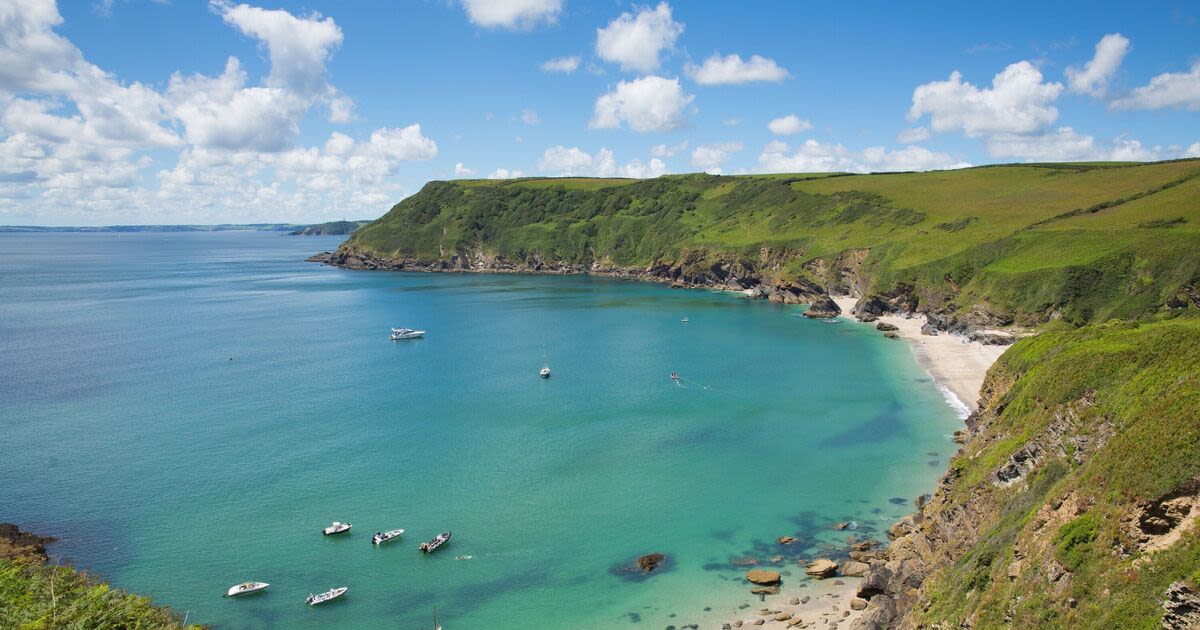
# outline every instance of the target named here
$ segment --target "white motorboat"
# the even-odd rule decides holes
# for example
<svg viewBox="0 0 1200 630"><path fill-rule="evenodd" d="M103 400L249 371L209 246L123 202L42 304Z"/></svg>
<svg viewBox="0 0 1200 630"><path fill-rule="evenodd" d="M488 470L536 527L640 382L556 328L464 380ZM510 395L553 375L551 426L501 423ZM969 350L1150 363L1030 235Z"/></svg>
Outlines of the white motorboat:
<svg viewBox="0 0 1200 630"><path fill-rule="evenodd" d="M259 592L265 590L269 585L268 583L249 581L232 586L227 590L226 597L234 597Z"/></svg>
<svg viewBox="0 0 1200 630"><path fill-rule="evenodd" d="M549 367L543 367L539 372L540 377L544 379L548 379L551 375L551 371Z"/></svg>
<svg viewBox="0 0 1200 630"><path fill-rule="evenodd" d="M333 600L347 593L348 587L338 587L316 595L310 593L305 601L308 605L313 606Z"/></svg>
<svg viewBox="0 0 1200 630"><path fill-rule="evenodd" d="M448 543L451 537L451 532L447 531L439 534L429 541L420 544L420 551L426 553L431 553L447 543Z"/></svg>
<svg viewBox="0 0 1200 630"><path fill-rule="evenodd" d="M423 337L426 331L407 328L391 328L392 332L388 339L394 341L399 340L410 339Z"/></svg>
<svg viewBox="0 0 1200 630"><path fill-rule="evenodd" d="M397 529L384 532L376 532L372 538L372 544L378 545L398 537L404 533L405 529Z"/></svg>
<svg viewBox="0 0 1200 630"><path fill-rule="evenodd" d="M334 521L331 525L323 529L322 533L327 536L348 532L352 526L350 523L345 523Z"/></svg>
<svg viewBox="0 0 1200 630"><path fill-rule="evenodd" d="M689 322L689 318L687 317L683 317L681 320L682 323L687 323Z"/></svg>

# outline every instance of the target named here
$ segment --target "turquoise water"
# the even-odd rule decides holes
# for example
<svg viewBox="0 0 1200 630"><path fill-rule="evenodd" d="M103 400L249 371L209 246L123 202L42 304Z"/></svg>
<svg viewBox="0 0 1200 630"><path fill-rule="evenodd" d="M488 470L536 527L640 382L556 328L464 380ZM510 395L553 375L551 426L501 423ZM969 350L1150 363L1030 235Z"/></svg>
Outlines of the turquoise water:
<svg viewBox="0 0 1200 630"><path fill-rule="evenodd" d="M743 300L738 295L583 277L350 272L303 262L308 254L337 246L337 237L294 238L262 233L0 235L0 519L61 539L51 553L216 627L427 627L435 606L447 629L660 627L688 623L750 600L731 558L776 555L780 534L802 538L790 551L801 556L846 538L832 523L857 520L860 535L880 535L945 468L958 419L904 347L861 325L806 320L797 308ZM612 570L652 550L670 555L669 570L635 582ZM250 578L273 584L263 595L231 601L220 596L230 585ZM344 585L351 589L343 601L313 609L302 604L307 593ZM449 528L454 541L431 557L417 553L416 543ZM389 343L388 328L402 324L429 330L424 340ZM408 531L401 540L373 549L370 533L401 526ZM350 536L323 539L318 530L334 519L355 524ZM555 371L548 381L536 375L546 360Z"/></svg>

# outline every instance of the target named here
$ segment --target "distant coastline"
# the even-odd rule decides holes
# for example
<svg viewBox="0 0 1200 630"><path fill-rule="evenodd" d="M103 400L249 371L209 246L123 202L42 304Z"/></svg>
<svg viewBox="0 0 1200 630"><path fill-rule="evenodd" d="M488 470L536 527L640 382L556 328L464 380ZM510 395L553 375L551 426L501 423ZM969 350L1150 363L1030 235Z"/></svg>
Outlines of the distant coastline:
<svg viewBox="0 0 1200 630"><path fill-rule="evenodd" d="M165 233L243 231L276 232L292 235L340 235L352 233L350 226L358 227L370 222L366 220L358 221L341 221L315 224L291 223L212 224L142 225L76 226L40 226L0 225L0 233Z"/></svg>

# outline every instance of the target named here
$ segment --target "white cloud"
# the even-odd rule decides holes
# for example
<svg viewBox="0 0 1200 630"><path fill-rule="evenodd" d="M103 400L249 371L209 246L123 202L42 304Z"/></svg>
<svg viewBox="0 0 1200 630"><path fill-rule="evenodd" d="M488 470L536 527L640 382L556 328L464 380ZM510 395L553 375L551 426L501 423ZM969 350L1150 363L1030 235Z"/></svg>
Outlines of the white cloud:
<svg viewBox="0 0 1200 630"><path fill-rule="evenodd" d="M579 56L568 56L549 59L540 65L543 72L554 72L567 74L571 74L578 68L581 60Z"/></svg>
<svg viewBox="0 0 1200 630"><path fill-rule="evenodd" d="M1169 107L1181 108L1193 111L1200 110L1200 60L1193 64L1190 71L1185 73L1163 73L1152 78L1149 84L1134 89L1126 96L1113 100L1110 105L1114 109L1124 110L1137 109L1157 109Z"/></svg>
<svg viewBox="0 0 1200 630"><path fill-rule="evenodd" d="M782 141L772 141L765 146L758 159L760 168L767 172L869 172L948 169L970 166L967 162L955 160L949 154L932 152L922 147L911 146L891 151L881 147L871 147L859 152L852 151L839 144L824 143L810 139L793 149Z"/></svg>
<svg viewBox="0 0 1200 630"><path fill-rule="evenodd" d="M540 123L540 117L536 110L529 109L524 109L521 115L521 121L526 125L533 126Z"/></svg>
<svg viewBox="0 0 1200 630"><path fill-rule="evenodd" d="M812 129L812 124L808 121L791 114L783 117L771 120L768 124L768 128L771 133L777 135L794 135Z"/></svg>
<svg viewBox="0 0 1200 630"><path fill-rule="evenodd" d="M1147 147L1138 140L1120 136L1109 143L1097 142L1093 136L1078 133L1070 127L1063 126L1054 131L1035 135L998 134L987 141L988 152L995 158L1040 162L1085 161L1153 161L1187 156L1188 150L1181 150L1177 147L1162 148L1158 146Z"/></svg>
<svg viewBox="0 0 1200 630"><path fill-rule="evenodd" d="M695 148L691 155L691 165L701 169L710 174L721 174L723 165L729 161L733 153L739 152L744 148L742 144L737 142L730 142L717 144L701 145Z"/></svg>
<svg viewBox="0 0 1200 630"><path fill-rule="evenodd" d="M731 118L723 120L722 124L726 126L737 126L741 124L742 119L734 117L736 118Z"/></svg>
<svg viewBox="0 0 1200 630"><path fill-rule="evenodd" d="M623 70L650 72L659 67L661 51L673 49L675 41L684 30L684 25L673 20L671 7L666 2L662 2L653 9L646 7L639 8L636 15L623 13L603 28L597 29L596 52L601 59L619 64Z"/></svg>
<svg viewBox="0 0 1200 630"><path fill-rule="evenodd" d="M1191 145L1186 149L1184 151L1182 157L1200 157L1200 142L1196 142Z"/></svg>
<svg viewBox="0 0 1200 630"><path fill-rule="evenodd" d="M685 72L694 82L703 85L741 84L751 82L779 82L789 77L787 70L777 65L774 60L757 55L752 55L749 61L743 61L739 54L731 54L723 57L718 53L714 53L700 67L690 63L685 67Z"/></svg>
<svg viewBox="0 0 1200 630"><path fill-rule="evenodd" d="M1068 67L1066 73L1070 90L1077 93L1086 94L1101 98L1107 90L1109 83L1121 64L1130 47L1130 41L1119 33L1111 33L1102 37L1096 45L1093 58L1085 64L1084 68Z"/></svg>
<svg viewBox="0 0 1200 630"><path fill-rule="evenodd" d="M519 170L503 168L497 168L487 177L490 179L509 179L520 178L524 176L523 172Z"/></svg>
<svg viewBox="0 0 1200 630"><path fill-rule="evenodd" d="M904 144L914 144L928 140L931 136L928 128L921 126L903 129L897 136L897 142Z"/></svg>
<svg viewBox="0 0 1200 630"><path fill-rule="evenodd" d="M22 0L15 10L0 9L0 213L81 223L129 221L136 222L186 221L195 222L322 219L360 212L398 196L401 188L391 180L405 161L429 159L437 155L437 143L423 135L420 125L377 129L360 141L335 131L320 147L294 147L301 123L315 104L328 105L328 118L334 122L352 119L353 101L326 81L325 65L342 41L342 31L332 20L313 13L304 16L218 1L208 5L226 24L258 40L270 61L268 75L253 85L237 58L229 58L220 76L173 74L161 91L139 83L126 83L89 62L71 42L53 31L63 21L52 0Z"/></svg>
<svg viewBox="0 0 1200 630"><path fill-rule="evenodd" d="M475 174L472 169L468 168L461 162L457 162L455 165L454 172L456 177L469 177Z"/></svg>
<svg viewBox="0 0 1200 630"><path fill-rule="evenodd" d="M561 12L563 5L563 0L461 0L470 22L486 28L502 28L510 30L520 30L532 28L543 22L554 23Z"/></svg>
<svg viewBox="0 0 1200 630"><path fill-rule="evenodd" d="M589 124L591 128L619 128L624 124L634 131L643 132L659 132L677 129L685 124L684 112L695 96L685 94L678 79L668 79L652 75L629 81L622 81L610 92L599 97L595 103L594 114Z"/></svg>
<svg viewBox="0 0 1200 630"><path fill-rule="evenodd" d="M955 70L947 81L938 81L918 86L913 93L913 103L908 116L913 122L928 114L931 128L938 133L961 132L970 137L993 133L1032 133L1040 131L1057 119L1058 111L1054 104L1064 87L1058 83L1044 83L1042 73L1028 61L1022 61L1010 65L994 77L991 88L980 88L962 81L962 75Z"/></svg>
<svg viewBox="0 0 1200 630"><path fill-rule="evenodd" d="M242 32L259 40L267 49L270 61L270 73L266 82L268 86L288 89L300 94L315 96L325 93L326 87L324 80L325 63L335 48L343 42L343 34L332 18L323 18L320 14L314 13L302 19L284 10L268 10L243 4L233 5L221 0L212 0L211 5L225 21Z"/></svg>
<svg viewBox="0 0 1200 630"><path fill-rule="evenodd" d="M650 150L650 156L659 158L671 157L688 147L688 143L686 140L674 145L660 144L654 145Z"/></svg>
<svg viewBox="0 0 1200 630"><path fill-rule="evenodd" d="M566 176L573 176L586 174L591 172L594 160L593 156L577 147L568 148L559 145L545 150L538 166L541 171Z"/></svg>
<svg viewBox="0 0 1200 630"><path fill-rule="evenodd" d="M645 163L635 159L623 166L617 165L613 152L607 148L601 148L594 156L578 147L568 148L560 145L546 149L539 161L539 170L552 175L563 176L578 176L652 178L664 174L666 170L665 165L661 160L654 158Z"/></svg>

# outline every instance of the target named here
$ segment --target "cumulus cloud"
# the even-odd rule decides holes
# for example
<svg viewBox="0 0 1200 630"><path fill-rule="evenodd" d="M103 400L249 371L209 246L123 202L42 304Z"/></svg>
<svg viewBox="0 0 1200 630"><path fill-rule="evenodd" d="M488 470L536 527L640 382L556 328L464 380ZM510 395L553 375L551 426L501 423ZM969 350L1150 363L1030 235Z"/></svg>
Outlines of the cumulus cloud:
<svg viewBox="0 0 1200 630"><path fill-rule="evenodd" d="M501 28L511 30L523 30L532 28L541 23L554 23L561 12L564 0L461 0L469 21L485 28Z"/></svg>
<svg viewBox="0 0 1200 630"><path fill-rule="evenodd" d="M579 66L581 60L579 56L568 56L549 59L540 65L543 72L549 72L569 74L573 73Z"/></svg>
<svg viewBox="0 0 1200 630"><path fill-rule="evenodd" d="M771 120L768 124L768 128L770 132L776 135L794 135L812 129L811 123L793 114Z"/></svg>
<svg viewBox="0 0 1200 630"><path fill-rule="evenodd" d="M990 138L987 143L989 154L996 158L1035 162L1086 161L1154 161L1188 156L1189 149L1181 149L1177 147L1145 146L1138 140L1126 137L1118 137L1109 142L1099 142L1093 136L1079 133L1070 127L1064 126L1050 132L1034 135L998 134Z"/></svg>
<svg viewBox="0 0 1200 630"><path fill-rule="evenodd" d="M469 177L475 174L472 169L468 168L461 162L457 162L455 165L454 172L456 177Z"/></svg>
<svg viewBox="0 0 1200 630"><path fill-rule="evenodd" d="M789 77L787 70L777 65L774 60L758 55L752 55L748 61L743 61L740 55L732 54L722 57L719 53L715 53L699 66L689 63L685 68L685 72L692 80L701 85L741 84L751 82L779 82Z"/></svg>
<svg viewBox="0 0 1200 630"><path fill-rule="evenodd" d="M645 163L635 159L623 166L617 165L613 152L607 148L602 148L593 155L577 147L568 148L560 145L546 149L539 161L539 170L552 175L565 176L579 176L653 178L665 173L665 165L661 160L654 158Z"/></svg>
<svg viewBox="0 0 1200 630"><path fill-rule="evenodd" d="M682 141L674 145L660 144L654 145L650 150L650 156L659 158L671 157L688 147L688 141Z"/></svg>
<svg viewBox="0 0 1200 630"><path fill-rule="evenodd" d="M723 165L729 161L733 154L740 151L744 148L742 144L737 142L702 145L695 148L691 155L691 165L701 169L710 174L721 174Z"/></svg>
<svg viewBox="0 0 1200 630"><path fill-rule="evenodd" d="M1106 93L1109 83L1121 64L1130 47L1130 41L1119 33L1112 33L1102 37L1096 45L1093 58L1081 69L1072 66L1066 69L1068 87L1073 92L1101 97Z"/></svg>
<svg viewBox="0 0 1200 630"><path fill-rule="evenodd" d="M914 144L928 140L931 136L929 129L922 126L903 129L897 136L897 142L904 144Z"/></svg>
<svg viewBox="0 0 1200 630"><path fill-rule="evenodd" d="M1200 157L1200 142L1194 143L1184 150L1182 157Z"/></svg>
<svg viewBox="0 0 1200 630"><path fill-rule="evenodd" d="M937 81L918 86L914 91L908 117L912 122L928 115L932 129L938 133L961 132L971 138L993 133L1034 133L1042 130L1057 119L1058 111L1054 104L1064 88L1060 83L1044 82L1042 73L1028 61L1022 61L1010 65L994 77L990 88L981 88L962 80L962 75L955 70L946 81Z"/></svg>
<svg viewBox="0 0 1200 630"><path fill-rule="evenodd" d="M968 167L969 163L957 160L944 153L934 152L922 147L911 146L896 150L888 150L882 147L871 147L859 152L852 151L840 144L824 143L810 139L793 149L786 143L779 141L768 142L760 154L758 160L760 169L769 172L872 172L951 169Z"/></svg>
<svg viewBox="0 0 1200 630"><path fill-rule="evenodd" d="M659 67L661 51L673 49L675 42L684 29L684 25L673 20L671 7L665 2L661 2L658 6L652 9L645 7L638 9L636 15L625 12L604 27L597 30L595 49L598 56L603 60L619 64L622 69L641 72L651 72Z"/></svg>
<svg viewBox="0 0 1200 630"><path fill-rule="evenodd" d="M511 170L506 168L497 168L487 177L490 179L511 179L520 178L524 176L522 171L514 169Z"/></svg>
<svg viewBox="0 0 1200 630"><path fill-rule="evenodd" d="M232 28L258 41L269 61L269 72L253 84L239 61L231 56L218 76L172 74L161 90L135 82L127 83L87 61L81 51L54 30L63 23L53 0L11 0L12 9L0 11L0 213L20 211L31 217L51 207L57 220L70 216L87 223L87 213L102 213L106 222L125 216L142 223L163 212L197 222L335 216L394 198L401 189L391 181L401 163L436 157L437 145L416 126L376 129L361 141L336 132L320 147L295 147L300 124L315 105L327 105L331 122L350 120L354 103L326 80L325 65L344 39L334 20L313 13L302 16L218 0L209 3L213 13ZM175 166L159 167L156 188L146 183L149 167L172 158Z"/></svg>
<svg viewBox="0 0 1200 630"><path fill-rule="evenodd" d="M630 81L621 81L612 91L601 96L597 99L589 126L593 128L618 128L624 125L637 132L659 132L677 129L685 124L685 110L695 97L685 94L677 78L671 79L651 75Z"/></svg>
<svg viewBox="0 0 1200 630"><path fill-rule="evenodd" d="M1149 84L1135 88L1126 96L1113 100L1110 105L1113 109L1124 110L1157 109L1171 107L1185 109L1193 111L1200 110L1200 61L1196 61L1188 72L1159 74L1151 79Z"/></svg>

